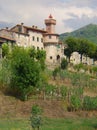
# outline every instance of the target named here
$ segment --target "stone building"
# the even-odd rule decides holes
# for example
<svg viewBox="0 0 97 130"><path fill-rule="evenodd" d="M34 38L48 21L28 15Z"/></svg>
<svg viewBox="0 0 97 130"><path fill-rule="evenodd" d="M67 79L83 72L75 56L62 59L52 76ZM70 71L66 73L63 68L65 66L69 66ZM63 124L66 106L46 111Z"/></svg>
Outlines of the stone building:
<svg viewBox="0 0 97 130"><path fill-rule="evenodd" d="M56 20L50 15L47 20L46 18L45 21L46 29L40 29L36 26L33 25L32 27L25 26L23 23L19 24L18 24L10 29L6 28L7 29L1 29L0 32L0 39L2 42L0 42L0 44L3 43L2 44L6 42L6 43L11 44L15 44L19 46L28 47L35 47L35 49L42 49L46 51L46 61L50 63L57 63L61 61L61 59L64 55L64 47L60 41L59 43L59 36L55 31Z"/></svg>
<svg viewBox="0 0 97 130"><path fill-rule="evenodd" d="M80 60L81 57L79 53L78 52L74 52L71 54L70 61L70 62L74 64L74 65L79 64L80 64L81 58Z"/></svg>
<svg viewBox="0 0 97 130"><path fill-rule="evenodd" d="M87 57L83 55L82 58L82 62L81 60L81 56L78 52L74 52L71 54L70 61L70 62L74 64L74 65L82 63L85 64L89 65L93 65L94 63L93 59L89 57ZM96 63L95 62L95 64L96 64Z"/></svg>
<svg viewBox="0 0 97 130"><path fill-rule="evenodd" d="M46 31L46 33L44 33L44 47L47 53L47 60L46 58L47 62L54 63L58 63L59 62L60 63L62 57L64 57L64 47L60 41L59 43L59 36L55 31L56 20L50 15L48 19L45 19Z"/></svg>

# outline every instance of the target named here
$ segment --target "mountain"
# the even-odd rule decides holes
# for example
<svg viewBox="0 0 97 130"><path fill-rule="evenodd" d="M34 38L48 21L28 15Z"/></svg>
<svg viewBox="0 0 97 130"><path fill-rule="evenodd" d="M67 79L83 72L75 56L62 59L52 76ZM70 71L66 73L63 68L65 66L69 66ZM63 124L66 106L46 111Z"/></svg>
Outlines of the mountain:
<svg viewBox="0 0 97 130"><path fill-rule="evenodd" d="M69 33L64 33L60 35L60 39L63 40L70 36L78 38L84 38L90 40L92 42L97 43L97 25L95 24L91 24L87 25L79 29Z"/></svg>
<svg viewBox="0 0 97 130"><path fill-rule="evenodd" d="M15 24L12 23L4 22L5 21L0 21L0 29L8 27L11 27Z"/></svg>

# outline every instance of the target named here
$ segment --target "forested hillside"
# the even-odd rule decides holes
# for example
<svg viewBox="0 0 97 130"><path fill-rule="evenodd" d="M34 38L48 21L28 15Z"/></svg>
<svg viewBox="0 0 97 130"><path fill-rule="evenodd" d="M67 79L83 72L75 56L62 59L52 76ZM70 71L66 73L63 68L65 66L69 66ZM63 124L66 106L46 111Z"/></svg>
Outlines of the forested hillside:
<svg viewBox="0 0 97 130"><path fill-rule="evenodd" d="M64 33L60 35L60 39L63 40L70 36L80 38L85 38L95 43L97 43L97 25L95 24L90 24L86 26L74 31L70 33Z"/></svg>

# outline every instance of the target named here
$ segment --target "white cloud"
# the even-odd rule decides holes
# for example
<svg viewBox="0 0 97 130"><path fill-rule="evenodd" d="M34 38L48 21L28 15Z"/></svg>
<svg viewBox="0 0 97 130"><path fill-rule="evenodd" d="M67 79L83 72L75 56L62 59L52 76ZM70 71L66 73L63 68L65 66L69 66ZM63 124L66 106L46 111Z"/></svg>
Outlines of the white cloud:
<svg viewBox="0 0 97 130"><path fill-rule="evenodd" d="M59 33L61 33L74 30L75 28L75 23L79 25L80 28L80 21L82 24L82 20L84 20L84 16L83 18L84 15L88 25L88 20L93 21L95 16L96 19L97 17L97 12L96 14L97 7L96 9L97 4L97 0L9 0L0 0L0 17L1 21L4 21L14 23L19 23L23 22L27 25L36 25L42 28L45 27L44 24L44 19L47 18L50 13L56 18L57 22L56 31ZM69 23L71 23L71 24L72 25L68 24ZM75 21L76 19L76 23ZM72 23L70 22L74 22ZM83 24L84 26L84 23Z"/></svg>

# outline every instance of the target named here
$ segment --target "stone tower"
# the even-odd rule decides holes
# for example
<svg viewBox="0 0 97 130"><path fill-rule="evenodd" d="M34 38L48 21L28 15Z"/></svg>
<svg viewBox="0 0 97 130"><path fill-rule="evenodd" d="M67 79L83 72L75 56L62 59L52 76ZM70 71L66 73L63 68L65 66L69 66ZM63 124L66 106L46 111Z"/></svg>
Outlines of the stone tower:
<svg viewBox="0 0 97 130"><path fill-rule="evenodd" d="M45 20L46 30L49 34L55 34L55 30L56 20L54 19L53 18L51 14L49 17L50 18Z"/></svg>
<svg viewBox="0 0 97 130"><path fill-rule="evenodd" d="M51 15L47 18L49 19L45 19L46 31L48 32L44 34L44 47L46 51L46 61L49 63L59 63L61 59L62 55L62 49L61 51L62 47L62 43L61 45L59 41L59 36L55 31L56 20L51 16L53 15Z"/></svg>

